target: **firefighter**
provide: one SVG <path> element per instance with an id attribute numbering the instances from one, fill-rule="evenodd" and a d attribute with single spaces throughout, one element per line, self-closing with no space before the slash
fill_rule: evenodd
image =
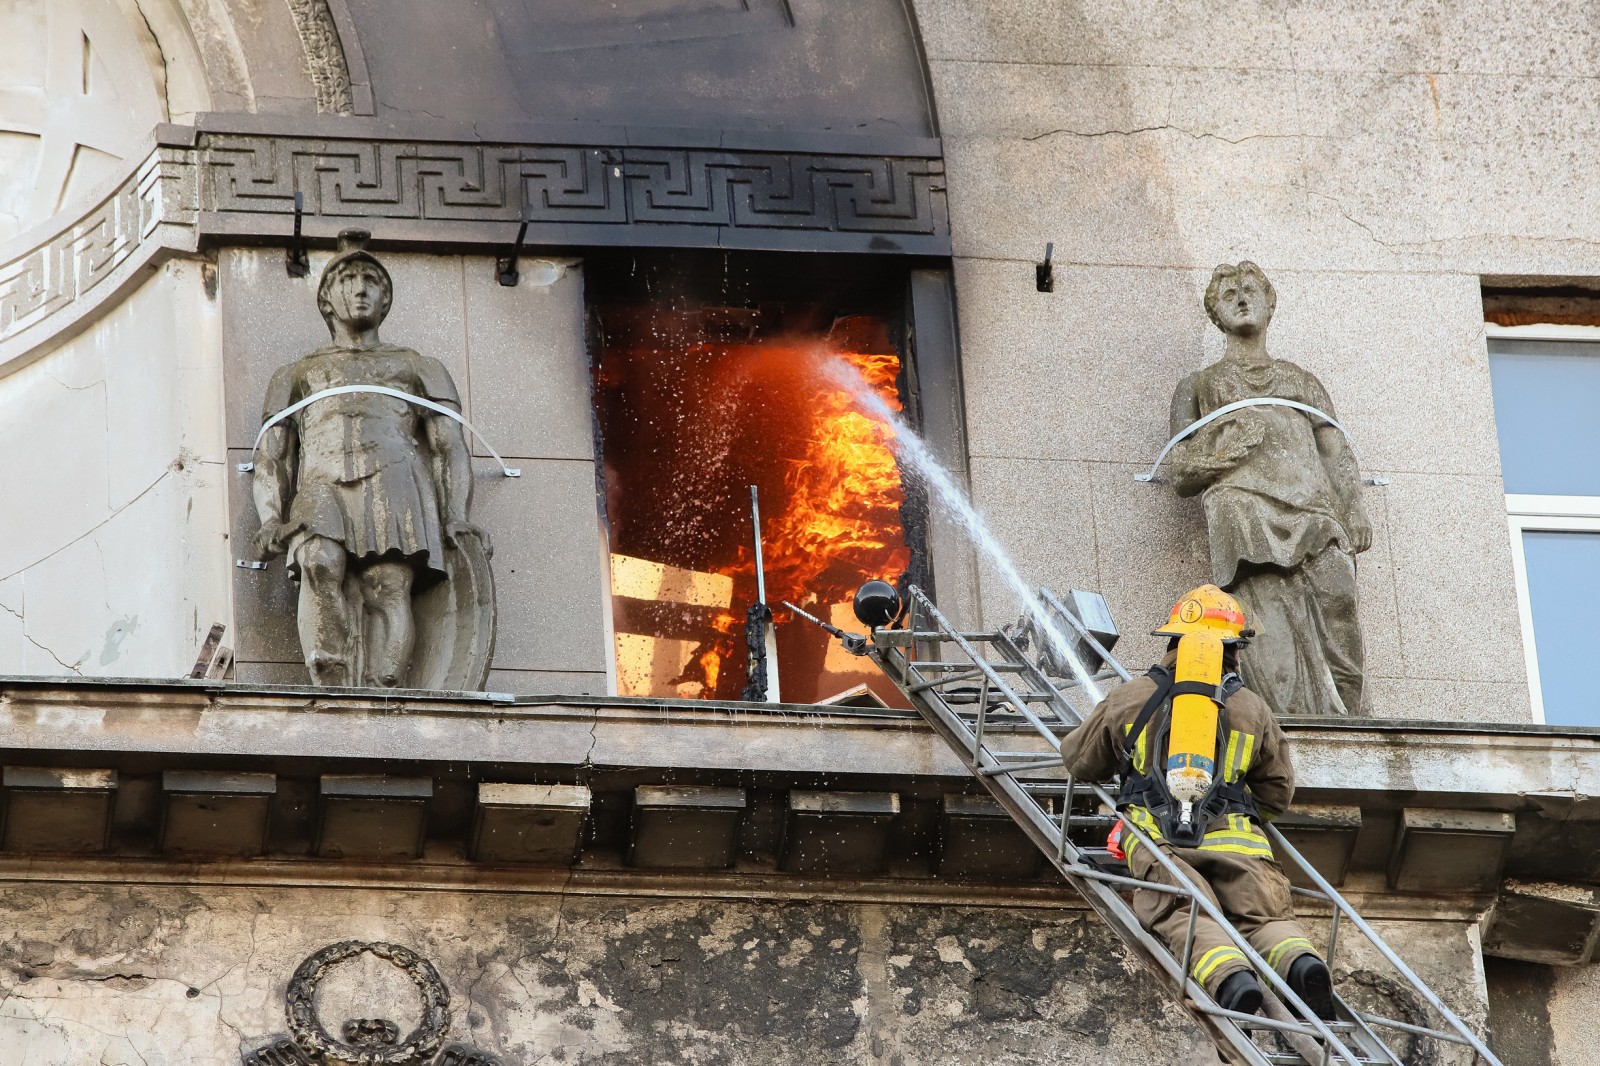
<path id="1" fill-rule="evenodd" d="M 1261 827 L 1289 807 L 1295 784 L 1285 738 L 1266 704 L 1239 680 L 1237 657 L 1251 635 L 1238 602 L 1212 584 L 1191 591 L 1174 607 L 1168 623 L 1153 633 L 1170 638 L 1167 655 L 1145 675 L 1123 684 L 1099 704 L 1088 719 L 1062 741 L 1061 753 L 1068 771 L 1082 780 L 1103 781 L 1119 773 L 1123 782 L 1118 808 L 1123 820 L 1138 826 L 1223 912 L 1260 955 L 1319 1016 L 1330 1020 L 1336 1015 L 1330 972 L 1293 916 L 1289 883 Z M 1263 990 L 1249 962 L 1218 924 L 1203 913 L 1197 919 L 1190 962 L 1192 975 L 1223 1008 L 1254 1014 L 1263 1004 Z M 1188 931 L 1190 903 L 1184 896 L 1136 889 L 1132 904 L 1143 926 L 1159 934 L 1180 958 Z M 1120 835 L 1132 876 L 1151 883 L 1174 884 L 1176 879 L 1130 834 Z M 1210 716 L 1175 724 L 1198 695 Z M 1196 647 L 1215 649 L 1213 670 L 1194 667 Z M 1186 790 L 1184 775 L 1199 773 L 1203 791 Z M 1204 745 L 1178 738 L 1195 736 L 1194 720 L 1208 737 Z"/>

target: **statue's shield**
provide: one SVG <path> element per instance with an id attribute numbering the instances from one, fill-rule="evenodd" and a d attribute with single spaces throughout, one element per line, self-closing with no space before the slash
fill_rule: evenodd
<path id="1" fill-rule="evenodd" d="M 494 585 L 488 555 L 480 538 L 469 533 L 457 537 L 457 546 L 445 548 L 447 578 L 416 596 L 413 604 L 416 629 L 416 643 L 406 687 L 455 691 L 477 691 L 485 688 L 494 645 L 496 615 Z"/>

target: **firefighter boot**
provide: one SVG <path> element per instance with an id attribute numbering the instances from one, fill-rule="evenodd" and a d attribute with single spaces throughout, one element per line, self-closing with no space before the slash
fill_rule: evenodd
<path id="1" fill-rule="evenodd" d="M 1248 970 L 1240 970 L 1231 974 L 1223 981 L 1215 997 L 1217 1004 L 1227 1010 L 1247 1014 L 1257 1013 L 1263 1005 L 1263 992 L 1254 974 Z"/>
<path id="2" fill-rule="evenodd" d="M 1330 972 L 1322 960 L 1314 954 L 1306 953 L 1295 959 L 1289 969 L 1287 980 L 1292 990 L 1323 1020 L 1335 1020 L 1337 1016 Z"/>

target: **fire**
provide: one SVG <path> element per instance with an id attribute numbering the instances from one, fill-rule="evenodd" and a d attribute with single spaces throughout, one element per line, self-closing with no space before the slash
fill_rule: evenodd
<path id="1" fill-rule="evenodd" d="M 824 321 L 824 328 L 728 336 L 730 312 L 719 310 L 665 331 L 658 322 L 612 315 L 596 368 L 596 405 L 603 449 L 613 561 L 612 583 L 619 693 L 738 700 L 746 680 L 745 610 L 757 600 L 749 485 L 759 486 L 767 605 L 775 612 L 781 694 L 786 701 L 815 701 L 865 683 L 890 701 L 897 693 L 869 663 L 838 654 L 825 633 L 781 608 L 786 599 L 843 626 L 856 626 L 847 607 L 856 587 L 869 578 L 899 579 L 912 564 L 901 516 L 905 498 L 891 427 L 861 409 L 853 392 L 840 384 L 837 362 L 851 366 L 890 408 L 898 412 L 900 359 L 885 320 L 859 315 Z"/>
<path id="2" fill-rule="evenodd" d="M 792 595 L 771 597 L 775 603 L 787 599 L 800 605 L 837 603 L 847 598 L 862 581 L 877 577 L 897 578 L 908 566 L 911 559 L 898 523 L 904 495 L 892 445 L 893 429 L 860 410 L 854 396 L 844 387 L 827 388 L 833 377 L 819 364 L 816 375 L 820 386 L 814 402 L 816 412 L 804 456 L 791 460 L 783 481 L 789 492 L 789 506 L 767 524 L 765 552 L 769 586 L 786 588 Z M 900 363 L 895 354 L 840 351 L 823 353 L 822 358 L 838 358 L 858 371 L 865 382 L 897 413 L 901 408 L 895 381 Z M 824 573 L 835 567 L 845 572 L 831 581 L 818 582 Z"/>

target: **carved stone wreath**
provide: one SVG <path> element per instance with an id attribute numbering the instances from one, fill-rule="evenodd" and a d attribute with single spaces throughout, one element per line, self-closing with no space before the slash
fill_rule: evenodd
<path id="1" fill-rule="evenodd" d="M 290 980 L 286 997 L 286 1012 L 290 1033 L 297 1044 L 312 1056 L 363 1066 L 410 1066 L 431 1057 L 441 1046 L 449 1026 L 449 992 L 434 966 L 412 950 L 394 944 L 351 940 L 327 946 L 304 960 Z M 421 1024 L 402 1041 L 388 1044 L 364 1038 L 352 1044 L 331 1035 L 317 1016 L 313 1000 L 317 986 L 329 968 L 367 952 L 396 966 L 414 982 L 424 998 Z"/>
<path id="2" fill-rule="evenodd" d="M 291 1036 L 277 1036 L 242 1056 L 242 1066 L 423 1066 L 503 1066 L 501 1059 L 468 1045 L 453 1042 L 439 1052 L 449 1025 L 449 992 L 434 966 L 416 952 L 395 944 L 352 940 L 329 945 L 303 960 L 289 981 L 284 1003 Z M 367 952 L 405 972 L 421 992 L 424 1006 L 421 1023 L 401 1042 L 399 1025 L 382 1018 L 348 1019 L 342 1024 L 342 1041 L 328 1032 L 317 1015 L 314 1000 L 319 982 L 331 967 Z"/>

